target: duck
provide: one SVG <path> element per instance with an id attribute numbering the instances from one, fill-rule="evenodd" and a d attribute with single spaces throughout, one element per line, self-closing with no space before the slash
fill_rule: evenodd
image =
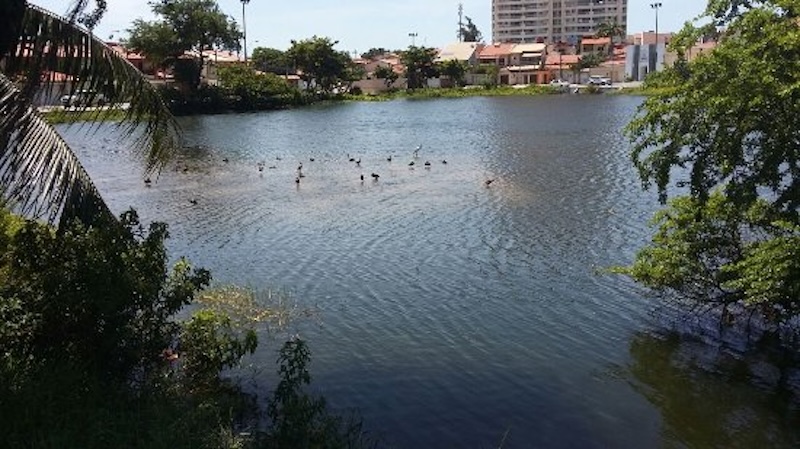
<path id="1" fill-rule="evenodd" d="M 427 161 L 423 164 L 427 167 L 430 167 L 431 165 L 432 164 L 428 161 Z"/>
<path id="2" fill-rule="evenodd" d="M 379 174 L 375 173 L 371 173 L 371 177 L 376 181 L 380 178 Z"/>
<path id="3" fill-rule="evenodd" d="M 193 198 L 189 200 L 189 203 L 193 205 L 197 205 L 198 204 L 198 200 L 194 198 Z"/>
<path id="4" fill-rule="evenodd" d="M 492 179 L 487 179 L 484 184 L 488 187 L 489 186 L 496 180 Z"/>
<path id="5" fill-rule="evenodd" d="M 229 161 L 230 160 L 226 157 L 221 160 L 225 163 L 228 163 Z"/>
<path id="6" fill-rule="evenodd" d="M 151 179 L 148 177 L 144 179 L 144 184 L 148 187 L 152 186 L 151 185 Z"/>
<path id="7" fill-rule="evenodd" d="M 413 162 L 412 160 L 408 165 L 410 166 L 414 166 L 415 164 L 414 160 Z"/>
<path id="8" fill-rule="evenodd" d="M 447 162 L 446 160 L 442 160 L 442 164 L 445 164 L 446 166 Z"/>
<path id="9" fill-rule="evenodd" d="M 390 162 L 392 161 L 392 155 L 390 155 L 387 157 L 387 161 Z"/>

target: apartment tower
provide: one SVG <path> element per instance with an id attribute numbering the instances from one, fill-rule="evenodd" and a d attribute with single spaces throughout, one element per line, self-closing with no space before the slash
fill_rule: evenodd
<path id="1" fill-rule="evenodd" d="M 598 24 L 616 22 L 624 28 L 627 28 L 627 0 L 492 0 L 492 42 L 536 43 L 534 42 L 551 43 L 565 42 L 575 44 L 579 38 L 594 35 Z"/>

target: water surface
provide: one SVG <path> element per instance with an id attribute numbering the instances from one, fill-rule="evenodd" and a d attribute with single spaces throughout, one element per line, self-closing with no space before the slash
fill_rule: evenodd
<path id="1" fill-rule="evenodd" d="M 651 318 L 652 303 L 627 279 L 597 273 L 600 268 L 628 263 L 650 233 L 646 223 L 657 206 L 654 194 L 641 191 L 621 130 L 641 100 L 622 96 L 547 96 L 532 98 L 481 98 L 330 105 L 283 112 L 197 117 L 182 121 L 191 147 L 148 188 L 143 185 L 140 164 L 103 131 L 88 138 L 66 133 L 115 212 L 134 206 L 145 220 L 163 220 L 170 224 L 172 256 L 184 255 L 212 271 L 216 280 L 260 288 L 281 287 L 291 290 L 299 304 L 316 309 L 318 319 L 294 329 L 309 341 L 313 354 L 314 385 L 336 409 L 359 408 L 367 427 L 396 447 L 497 447 L 506 435 L 504 447 L 602 448 L 643 447 L 790 447 L 800 443 L 796 392 L 777 389 L 773 365 L 700 342 L 676 341 L 662 335 Z M 271 368 L 277 344 L 265 344 L 255 359 Z M 739 378 L 723 375 L 739 362 Z M 300 163 L 304 177 L 295 183 Z M 416 160 L 411 152 L 422 144 Z"/>

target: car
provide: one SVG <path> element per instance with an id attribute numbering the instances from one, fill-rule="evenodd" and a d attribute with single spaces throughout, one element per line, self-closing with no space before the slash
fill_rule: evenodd
<path id="1" fill-rule="evenodd" d="M 610 85 L 611 84 L 611 80 L 609 78 L 597 75 L 591 75 L 588 80 L 587 84 L 591 85 L 600 86 Z"/>
<path id="2" fill-rule="evenodd" d="M 552 86 L 557 87 L 567 87 L 571 84 L 570 83 L 564 80 L 560 79 L 553 79 L 555 80 L 551 80 L 549 84 Z"/>
<path id="3" fill-rule="evenodd" d="M 61 104 L 65 107 L 79 106 L 83 105 L 96 106 L 102 106 L 106 104 L 107 100 L 105 96 L 101 93 L 98 93 L 92 90 L 78 90 L 71 94 L 63 95 L 60 99 Z"/>

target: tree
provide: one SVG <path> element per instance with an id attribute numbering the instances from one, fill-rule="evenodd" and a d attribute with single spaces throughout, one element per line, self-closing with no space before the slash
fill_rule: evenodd
<path id="1" fill-rule="evenodd" d="M 383 79 L 387 89 L 391 88 L 395 81 L 396 82 L 399 76 L 391 67 L 385 66 L 378 66 L 373 73 L 374 76 L 379 79 Z"/>
<path id="2" fill-rule="evenodd" d="M 797 131 L 800 127 L 800 72 L 796 63 L 800 58 L 800 31 L 797 20 L 800 4 L 779 0 L 754 3 L 731 0 L 710 1 L 706 14 L 714 24 L 727 30 L 716 49 L 689 62 L 684 60 L 647 79 L 647 86 L 658 87 L 656 94 L 646 100 L 627 130 L 633 145 L 632 157 L 645 188 L 655 186 L 663 203 L 673 191 L 683 192 L 683 196 L 672 201 L 657 221 L 658 231 L 650 245 L 639 253 L 633 266 L 624 272 L 660 293 L 704 306 L 721 308 L 723 317 L 729 317 L 731 311 L 756 312 L 772 323 L 781 323 L 800 313 L 800 268 L 797 250 L 800 239 L 800 148 Z M 679 55 L 707 29 L 688 25 L 675 40 Z"/>
<path id="3" fill-rule="evenodd" d="M 351 62 L 349 55 L 345 52 L 338 51 L 333 48 L 338 42 L 326 37 L 315 37 L 298 41 L 291 41 L 291 47 L 287 50 L 286 55 L 293 63 L 298 70 L 301 78 L 306 84 L 306 90 L 311 91 L 316 89 L 325 94 L 330 94 L 336 86 L 349 80 L 348 66 Z"/>
<path id="4" fill-rule="evenodd" d="M 236 107 L 247 110 L 258 109 L 269 109 L 284 105 L 290 102 L 296 89 L 290 87 L 284 79 L 272 73 L 257 73 L 252 67 L 241 65 L 233 65 L 226 67 L 221 67 L 219 71 L 219 81 L 226 94 L 238 98 Z"/>
<path id="5" fill-rule="evenodd" d="M 428 79 L 437 76 L 438 74 L 435 62 L 438 53 L 436 49 L 424 47 L 409 46 L 407 50 L 401 53 L 401 60 L 406 67 L 407 88 L 411 89 L 424 88 Z"/>
<path id="6" fill-rule="evenodd" d="M 613 53 L 614 44 L 617 37 L 624 38 L 626 33 L 626 29 L 615 20 L 612 22 L 604 22 L 598 25 L 594 34 L 598 37 L 606 37 L 610 38 L 609 54 Z"/>
<path id="7" fill-rule="evenodd" d="M 130 48 L 166 65 L 176 66 L 176 78 L 192 90 L 196 89 L 200 82 L 200 76 L 204 61 L 204 51 L 217 49 L 236 50 L 240 49 L 240 40 L 242 36 L 235 21 L 221 11 L 215 0 L 159 0 L 151 3 L 151 9 L 160 19 L 149 22 L 137 19 L 129 30 L 130 36 L 126 43 Z"/>
<path id="8" fill-rule="evenodd" d="M 466 16 L 466 24 L 461 25 L 459 32 L 459 36 L 463 42 L 480 42 L 482 39 L 482 35 L 470 17 Z"/>
<path id="9" fill-rule="evenodd" d="M 262 47 L 256 47 L 252 53 L 251 62 L 256 69 L 267 72 L 279 73 L 284 74 L 293 71 L 291 60 L 287 57 L 286 53 L 278 49 Z"/>
<path id="10" fill-rule="evenodd" d="M 178 127 L 158 94 L 137 69 L 117 53 L 74 23 L 82 10 L 79 3 L 66 20 L 20 0 L 0 2 L 0 150 L 0 195 L 20 213 L 63 225 L 76 217 L 89 224 L 99 220 L 115 221 L 113 216 L 75 154 L 57 132 L 46 123 L 31 101 L 39 90 L 53 87 L 52 73 L 60 72 L 72 79 L 71 94 L 81 90 L 103 95 L 110 107 L 130 103 L 120 127 L 122 137 L 137 137 L 131 141 L 146 163 L 146 174 L 161 168 L 178 144 Z M 91 99 L 86 103 L 77 107 L 85 111 Z M 105 2 L 97 2 L 100 12 L 105 6 Z M 94 12 L 88 16 L 97 17 L 102 13 Z M 101 117 L 105 112 L 99 109 L 96 114 Z M 16 51 L 26 47 L 26 52 Z"/>
<path id="11" fill-rule="evenodd" d="M 465 62 L 453 59 L 440 62 L 439 68 L 439 72 L 443 75 L 447 76 L 452 82 L 455 87 L 463 86 L 468 66 Z"/>
<path id="12" fill-rule="evenodd" d="M 377 57 L 385 55 L 391 51 L 381 47 L 379 48 L 370 48 L 367 52 L 360 54 L 363 59 L 371 60 Z"/>

